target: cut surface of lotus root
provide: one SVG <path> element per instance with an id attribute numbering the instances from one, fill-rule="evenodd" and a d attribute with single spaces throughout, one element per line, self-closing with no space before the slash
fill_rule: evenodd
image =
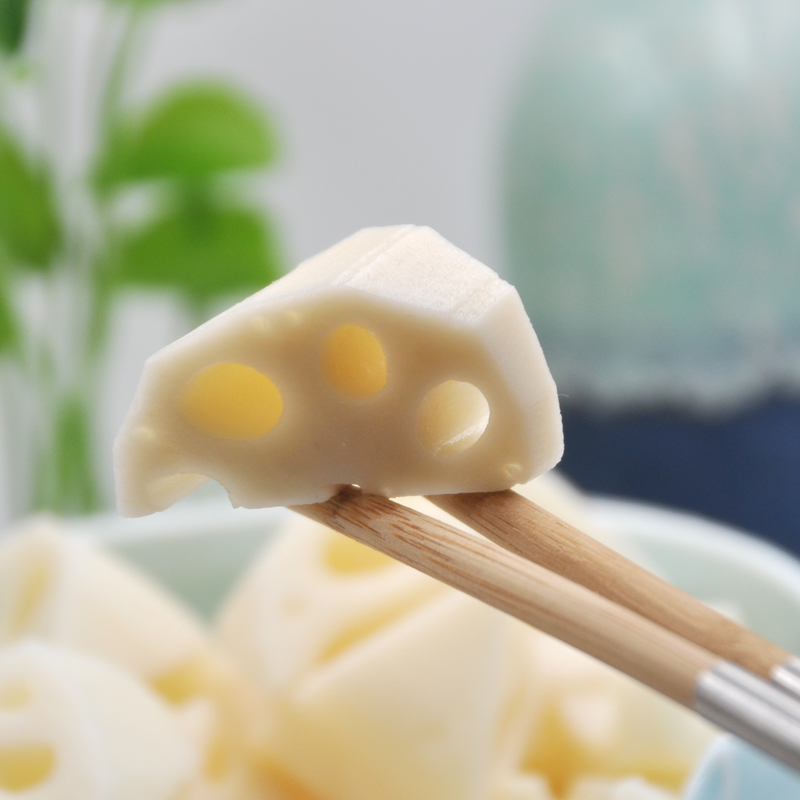
<path id="1" fill-rule="evenodd" d="M 123 515 L 138 516 L 164 509 L 211 477 L 225 487 L 234 505 L 257 507 L 320 502 L 347 485 L 357 485 L 365 492 L 389 496 L 501 490 L 548 471 L 561 457 L 563 443 L 557 394 L 540 346 L 515 288 L 429 228 L 409 226 L 365 229 L 301 264 L 297 269 L 155 354 L 146 363 L 134 403 L 114 444 L 118 508 Z"/>

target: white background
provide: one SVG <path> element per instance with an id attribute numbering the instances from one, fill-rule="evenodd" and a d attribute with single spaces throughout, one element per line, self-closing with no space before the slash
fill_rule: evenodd
<path id="1" fill-rule="evenodd" d="M 136 94 L 148 94 L 181 76 L 202 74 L 230 76 L 274 110 L 285 149 L 279 171 L 267 181 L 267 193 L 280 218 L 292 261 L 309 256 L 365 225 L 425 222 L 483 261 L 496 262 L 500 256 L 497 227 L 498 170 L 508 106 L 530 36 L 537 4 L 528 0 L 409 0 L 401 2 L 374 0 L 284 0 L 227 0 L 210 4 L 173 5 L 160 19 L 146 43 L 146 58 L 136 84 Z"/>
<path id="2" fill-rule="evenodd" d="M 503 273 L 500 216 L 503 151 L 515 87 L 523 68 L 540 2 L 533 0 L 336 0 L 204 0 L 167 4 L 151 15 L 139 38 L 125 100 L 135 107 L 181 78 L 214 77 L 231 81 L 268 107 L 277 126 L 282 150 L 279 162 L 252 186 L 256 198 L 271 214 L 281 235 L 287 268 L 365 226 L 405 223 L 427 224 L 482 261 Z M 45 84 L 38 124 L 23 98 L 18 109 L 26 140 L 37 138 L 62 166 L 67 213 L 80 214 L 70 182 L 79 180 L 92 148 L 92 86 L 97 56 L 108 38 L 108 7 L 95 0 L 49 0 L 39 57 L 56 65 Z M 111 442 L 131 401 L 145 357 L 186 331 L 187 322 L 168 298 L 132 296 L 119 304 L 112 331 L 105 381 L 99 406 L 96 452 L 107 497 L 112 499 Z M 0 519 L 11 515 L 10 491 L 19 495 L 25 471 L 23 454 L 14 454 L 14 470 L 0 469 L 12 481 L 0 506 Z M 44 325 L 58 332 L 63 327 L 42 304 L 30 306 Z"/>

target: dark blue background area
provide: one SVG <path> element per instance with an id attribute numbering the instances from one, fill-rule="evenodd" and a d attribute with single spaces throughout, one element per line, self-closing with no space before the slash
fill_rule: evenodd
<path id="1" fill-rule="evenodd" d="M 696 512 L 764 536 L 800 555 L 800 400 L 770 399 L 733 416 L 704 418 L 667 410 L 647 413 L 602 414 L 569 407 L 569 400 L 562 406 L 566 447 L 560 468 L 582 488 L 591 491 L 644 500 Z"/>

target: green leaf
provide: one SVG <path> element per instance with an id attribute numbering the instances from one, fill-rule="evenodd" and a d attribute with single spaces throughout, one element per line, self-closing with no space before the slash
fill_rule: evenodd
<path id="1" fill-rule="evenodd" d="M 4 279 L 0 285 L 0 354 L 15 349 L 18 344 L 18 336 L 17 321 L 11 306 L 8 296 Z M 5 278 L 5 271 L 3 268 L 2 277 Z"/>
<path id="2" fill-rule="evenodd" d="M 203 305 L 216 296 L 238 293 L 244 294 L 262 288 L 280 275 L 276 238 L 266 220 L 257 212 L 241 209 L 181 208 L 120 241 L 117 280 L 123 284 L 178 289 L 197 305 Z"/>
<path id="3" fill-rule="evenodd" d="M 61 233 L 54 206 L 52 189 L 47 173 L 34 167 L 28 160 L 17 143 L 4 131 L 0 130 L 0 237 L 11 260 L 25 266 L 46 270 L 60 244 Z"/>
<path id="4" fill-rule="evenodd" d="M 198 83 L 184 85 L 172 90 L 139 118 L 117 127 L 109 134 L 96 174 L 97 184 L 104 189 L 123 183 L 166 178 L 197 179 L 225 171 L 261 168 L 271 163 L 277 152 L 277 139 L 266 114 L 256 103 L 232 89 L 217 84 Z"/>
<path id="5" fill-rule="evenodd" d="M 29 0 L 0 0 L 0 48 L 6 52 L 12 54 L 18 51 L 22 43 L 24 36 L 29 4 Z"/>

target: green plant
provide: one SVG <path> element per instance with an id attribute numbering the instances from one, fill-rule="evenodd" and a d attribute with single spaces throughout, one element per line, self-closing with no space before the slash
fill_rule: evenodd
<path id="1" fill-rule="evenodd" d="M 79 186 L 59 187 L 55 165 L 8 125 L 5 100 L 9 86 L 37 80 L 36 57 L 25 52 L 29 23 L 42 0 L 0 0 L 0 109 L 0 336 L 0 354 L 5 357 L 7 379 L 11 374 L 34 406 L 38 421 L 29 441 L 15 445 L 32 451 L 31 497 L 21 505 L 67 513 L 91 512 L 103 505 L 92 454 L 101 357 L 105 351 L 109 319 L 115 298 L 128 287 L 168 290 L 182 298 L 198 322 L 220 298 L 246 294 L 267 284 L 280 273 L 280 258 L 275 231 L 264 213 L 247 200 L 243 178 L 273 164 L 277 153 L 277 138 L 266 112 L 246 96 L 221 82 L 193 81 L 174 86 L 145 107 L 131 110 L 122 103 L 122 88 L 129 65 L 132 37 L 155 4 L 146 0 L 111 3 L 107 9 L 121 28 L 109 68 L 100 71 L 99 112 L 93 122 L 96 150 L 80 177 Z M 44 317 L 54 320 L 68 285 L 73 309 L 72 329 L 44 338 L 20 311 L 18 297 L 20 284 L 35 282 L 49 304 Z M 147 215 L 137 225 L 122 221 L 117 211 L 122 198 L 136 192 L 147 194 Z M 83 214 L 69 213 L 74 192 L 86 201 Z M 16 452 L 9 454 L 13 464 L 23 463 Z M 63 352 L 65 341 L 70 354 L 65 368 Z M 11 394 L 4 385 L 6 405 Z M 13 423 L 14 409 L 5 413 Z"/>

